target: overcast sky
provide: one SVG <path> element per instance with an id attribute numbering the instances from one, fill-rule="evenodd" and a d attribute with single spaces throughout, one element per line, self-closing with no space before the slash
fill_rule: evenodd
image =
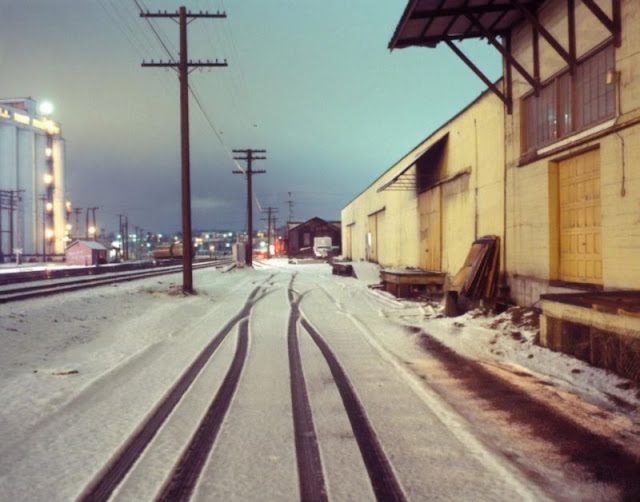
<path id="1" fill-rule="evenodd" d="M 280 224 L 290 216 L 287 201 L 291 192 L 295 220 L 340 218 L 340 210 L 403 155 L 478 96 L 486 87 L 447 47 L 432 49 L 413 48 L 389 52 L 387 46 L 406 4 L 406 0 L 186 0 L 181 3 L 192 10 L 226 11 L 227 19 L 197 19 L 189 25 L 189 59 L 227 59 L 229 67 L 191 72 L 190 83 L 205 111 L 206 117 L 192 98 L 190 102 L 193 227 L 197 229 L 246 229 L 246 184 L 242 176 L 232 174 L 231 149 L 267 149 L 267 160 L 255 162 L 254 168 L 268 171 L 254 177 L 254 188 L 260 207 L 278 207 Z M 52 102 L 66 142 L 66 177 L 68 194 L 75 207 L 98 206 L 97 218 L 103 229 L 117 229 L 117 214 L 128 214 L 129 223 L 153 232 L 173 232 L 181 229 L 180 200 L 180 155 L 178 78 L 174 70 L 140 67 L 142 60 L 167 60 L 167 54 L 146 20 L 140 18 L 135 0 L 0 0 L 0 97 L 28 97 Z M 492 80 L 500 77 L 500 55 L 484 42 L 465 43 L 464 49 Z M 169 19 L 152 22 L 173 55 L 177 58 L 178 25 Z M 145 9 L 176 11 L 180 3 L 163 0 L 137 0 Z M 265 225 L 255 204 L 254 229 Z"/>

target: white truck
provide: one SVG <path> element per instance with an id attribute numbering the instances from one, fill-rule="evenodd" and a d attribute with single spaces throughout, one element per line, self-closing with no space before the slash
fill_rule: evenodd
<path id="1" fill-rule="evenodd" d="M 319 258 L 326 258 L 332 250 L 332 237 L 314 237 L 313 251 L 315 256 Z"/>

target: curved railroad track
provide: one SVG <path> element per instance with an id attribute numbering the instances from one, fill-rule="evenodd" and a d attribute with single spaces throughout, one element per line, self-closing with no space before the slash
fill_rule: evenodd
<path id="1" fill-rule="evenodd" d="M 236 348 L 224 378 L 190 438 L 185 438 L 185 447 L 158 491 L 155 500 L 162 501 L 186 501 L 191 498 L 217 439 L 233 401 L 247 361 L 251 337 L 261 336 L 260 332 L 250 333 L 249 323 L 254 307 L 269 294 L 278 291 L 272 280 L 273 275 L 255 287 L 238 313 L 231 317 L 186 370 L 146 419 L 86 488 L 78 500 L 82 502 L 105 501 L 109 499 L 163 426 L 181 400 L 188 399 L 187 392 L 224 340 L 237 328 Z M 299 306 L 304 296 L 294 290 L 294 274 L 286 290 L 289 308 L 286 334 L 291 390 L 292 427 L 297 461 L 299 496 L 301 501 L 326 501 L 330 499 L 324 477 L 324 470 L 313 420 L 313 414 L 306 387 L 303 364 L 298 344 L 299 337 L 308 336 L 316 344 L 330 369 L 334 384 L 338 391 L 370 481 L 372 491 L 378 501 L 405 501 L 406 497 L 348 376 L 320 332 L 301 314 Z"/>

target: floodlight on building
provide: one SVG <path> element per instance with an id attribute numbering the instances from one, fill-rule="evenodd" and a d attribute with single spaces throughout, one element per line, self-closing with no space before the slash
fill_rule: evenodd
<path id="1" fill-rule="evenodd" d="M 96 227 L 94 226 L 90 226 L 88 230 L 88 231 L 91 236 L 95 235 L 96 231 Z"/>
<path id="2" fill-rule="evenodd" d="M 48 116 L 52 114 L 54 110 L 53 104 L 49 101 L 45 101 L 40 104 L 39 109 L 40 113 L 44 116 Z"/>
<path id="3" fill-rule="evenodd" d="M 48 134 L 52 135 L 58 133 L 59 129 L 56 125 L 52 120 L 47 120 L 45 123 L 45 127 Z"/>
<path id="4" fill-rule="evenodd" d="M 68 213 L 72 212 L 72 206 L 70 201 L 66 201 L 65 204 L 65 208 Z"/>
<path id="5" fill-rule="evenodd" d="M 45 152 L 45 154 L 47 158 L 51 158 L 53 153 L 53 151 L 51 147 L 46 147 Z"/>
<path id="6" fill-rule="evenodd" d="M 53 203 L 51 202 L 46 202 L 46 211 L 48 212 L 52 212 L 53 210 Z"/>
<path id="7" fill-rule="evenodd" d="M 66 230 L 69 231 L 73 230 L 72 229 L 72 225 L 71 224 L 67 224 L 66 226 Z"/>
<path id="8" fill-rule="evenodd" d="M 49 173 L 45 173 L 43 176 L 44 183 L 47 185 L 50 185 L 53 181 L 53 176 Z"/>
<path id="9" fill-rule="evenodd" d="M 50 239 L 53 237 L 54 233 L 52 229 L 48 228 L 46 229 L 45 230 L 45 237 L 46 239 Z"/>

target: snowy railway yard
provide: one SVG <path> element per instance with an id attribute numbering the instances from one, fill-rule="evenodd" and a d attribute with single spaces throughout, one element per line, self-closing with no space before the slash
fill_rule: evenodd
<path id="1" fill-rule="evenodd" d="M 377 280 L 377 267 L 363 263 L 358 268 L 359 279 L 333 276 L 327 264 L 290 264 L 285 260 L 271 260 L 249 269 L 206 269 L 194 271 L 196 295 L 182 296 L 178 274 L 0 305 L 1 360 L 0 417 L 0 501 L 60 500 L 180 500 L 271 501 L 304 500 L 358 501 L 375 500 L 640 500 L 640 392 L 631 382 L 567 356 L 534 345 L 538 318 L 533 310 L 513 309 L 497 316 L 474 311 L 456 318 L 443 318 L 438 305 L 396 298 L 367 286 Z"/>

